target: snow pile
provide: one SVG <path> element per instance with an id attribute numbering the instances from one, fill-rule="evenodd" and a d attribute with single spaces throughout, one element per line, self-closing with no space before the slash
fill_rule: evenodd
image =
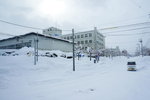
<path id="1" fill-rule="evenodd" d="M 31 52 L 33 55 L 34 51 L 34 48 L 29 47 L 31 48 L 25 47 L 22 48 L 16 51 L 19 55 L 27 55 L 27 53 Z"/>
<path id="2" fill-rule="evenodd" d="M 34 60 L 32 56 L 29 57 L 25 55 L 20 56 L 0 56 L 0 100 L 149 100 L 150 96 L 149 94 L 150 86 L 149 88 L 150 81 L 149 76 L 150 78 L 150 57 L 141 57 L 129 58 L 133 61 L 136 61 L 137 65 L 137 71 L 131 72 L 133 71 L 127 71 L 127 61 L 130 60 L 124 57 L 116 57 L 112 59 L 101 57 L 99 63 L 93 63 L 93 58 L 91 62 L 90 59 L 86 57 L 84 57 L 79 60 L 78 61 L 76 57 L 76 70 L 74 73 L 72 70 L 72 59 L 68 59 L 60 57 L 53 58 L 49 57 L 45 57 L 39 56 L 39 60 L 36 66 L 34 64 Z M 64 53 L 59 51 L 54 51 L 52 52 L 59 53 Z M 40 51 L 41 53 L 45 53 L 45 51 Z"/>
<path id="3" fill-rule="evenodd" d="M 34 48 L 23 47 L 25 48 L 17 49 L 0 49 L 0 55 L 2 55 L 3 56 L 2 54 L 6 54 L 7 55 L 3 55 L 6 56 L 13 56 L 13 54 L 23 55 L 27 55 L 28 51 L 29 52 L 33 53 L 34 52 Z"/>
<path id="4" fill-rule="evenodd" d="M 17 50 L 15 49 L 0 49 L 0 56 L 13 56 L 13 54 L 23 55 L 34 56 L 34 48 L 29 47 L 31 48 L 25 47 Z M 59 50 L 51 50 L 53 51 L 45 50 L 38 50 L 38 54 L 39 56 L 44 55 L 47 53 L 54 54 L 54 53 L 58 55 L 59 58 L 62 54 L 67 55 L 72 55 L 72 53 L 68 52 L 63 52 Z"/>

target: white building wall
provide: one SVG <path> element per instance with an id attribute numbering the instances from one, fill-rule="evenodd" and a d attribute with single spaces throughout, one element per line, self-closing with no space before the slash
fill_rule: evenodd
<path id="1" fill-rule="evenodd" d="M 33 42 L 34 40 L 33 35 L 29 35 L 31 36 L 26 36 L 22 37 L 18 36 L 14 38 L 11 39 L 11 38 L 7 40 L 3 41 L 0 41 L 0 48 L 2 46 L 6 46 L 19 44 L 22 43 L 31 42 L 31 46 L 33 46 Z"/>
<path id="2" fill-rule="evenodd" d="M 31 42 L 31 47 L 34 47 L 34 39 L 38 39 L 38 48 L 44 50 L 60 50 L 66 52 L 72 51 L 72 43 L 71 43 L 67 41 L 59 40 L 60 39 L 51 38 L 43 36 L 39 36 L 32 34 L 30 34 L 30 35 L 18 37 L 12 38 L 2 41 L 0 41 L 0 47 L 5 46 L 15 45 L 18 44 L 22 43 Z"/>
<path id="3" fill-rule="evenodd" d="M 72 44 L 67 42 L 58 40 L 52 39 L 41 37 L 39 37 L 39 41 L 38 46 L 39 44 L 39 49 L 52 50 L 59 50 L 67 52 L 72 51 Z"/>

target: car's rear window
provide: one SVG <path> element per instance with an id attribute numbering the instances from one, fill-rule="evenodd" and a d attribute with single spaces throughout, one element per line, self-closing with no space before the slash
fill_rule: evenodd
<path id="1" fill-rule="evenodd" d="M 136 65 L 136 63 L 134 62 L 128 62 L 127 65 Z"/>

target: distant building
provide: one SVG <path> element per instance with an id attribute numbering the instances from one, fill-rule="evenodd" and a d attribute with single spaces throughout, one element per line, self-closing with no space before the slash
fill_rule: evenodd
<path id="1" fill-rule="evenodd" d="M 43 29 L 43 34 L 49 36 L 56 37 L 60 37 L 62 34 L 62 30 L 54 27 L 51 27 L 47 29 Z"/>
<path id="2" fill-rule="evenodd" d="M 79 45 L 81 45 L 83 50 L 85 50 L 85 51 L 89 48 L 93 50 L 95 50 L 104 49 L 105 47 L 105 38 L 101 33 L 97 31 L 96 27 L 95 26 L 94 30 L 87 31 L 75 33 L 75 42 Z M 72 41 L 72 34 L 68 34 L 66 35 L 62 35 L 61 38 L 63 39 Z"/>
<path id="3" fill-rule="evenodd" d="M 16 36 L 14 37 L 1 40 L 0 41 L 0 49 L 19 49 L 23 47 L 34 47 L 34 45 L 35 41 L 33 40 L 37 40 L 38 42 L 38 49 L 45 50 L 59 50 L 67 52 L 72 51 L 72 43 L 66 40 L 56 38 L 48 36 L 42 35 L 43 34 L 39 34 L 32 32 L 31 33 L 23 34 L 25 35 Z"/>
<path id="4" fill-rule="evenodd" d="M 108 56 L 106 57 L 111 56 L 121 56 L 121 52 L 118 46 L 115 48 L 107 48 L 103 50 L 104 56 Z"/>

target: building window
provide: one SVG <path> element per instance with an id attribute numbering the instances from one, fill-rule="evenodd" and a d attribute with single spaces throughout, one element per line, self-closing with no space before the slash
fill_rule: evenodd
<path id="1" fill-rule="evenodd" d="M 85 50 L 87 50 L 87 47 L 85 47 Z"/>
<path id="2" fill-rule="evenodd" d="M 63 38 L 66 39 L 66 37 Z"/>
<path id="3" fill-rule="evenodd" d="M 30 44 L 32 41 L 33 40 L 29 40 Z"/>
<path id="4" fill-rule="evenodd" d="M 72 36 L 70 36 L 70 39 L 72 39 Z"/>
<path id="5" fill-rule="evenodd" d="M 92 43 L 92 40 L 89 40 L 89 43 Z"/>
<path id="6" fill-rule="evenodd" d="M 75 34 L 74 39 L 76 39 L 76 35 Z"/>
<path id="7" fill-rule="evenodd" d="M 81 35 L 81 38 L 83 38 L 83 35 Z"/>
<path id="8" fill-rule="evenodd" d="M 88 40 L 85 40 L 85 44 L 88 44 Z"/>
<path id="9" fill-rule="evenodd" d="M 85 37 L 88 37 L 88 34 L 85 34 Z"/>
<path id="10" fill-rule="evenodd" d="M 77 35 L 77 38 L 80 38 L 80 35 Z"/>
<path id="11" fill-rule="evenodd" d="M 80 41 L 78 41 L 78 44 L 80 44 Z"/>
<path id="12" fill-rule="evenodd" d="M 84 41 L 81 41 L 81 44 L 84 44 Z"/>
<path id="13" fill-rule="evenodd" d="M 81 48 L 84 50 L 84 47 Z"/>
<path id="14" fill-rule="evenodd" d="M 67 40 L 69 40 L 69 37 L 67 37 Z"/>
<path id="15" fill-rule="evenodd" d="M 92 37 L 92 33 L 89 33 L 89 37 Z"/>

